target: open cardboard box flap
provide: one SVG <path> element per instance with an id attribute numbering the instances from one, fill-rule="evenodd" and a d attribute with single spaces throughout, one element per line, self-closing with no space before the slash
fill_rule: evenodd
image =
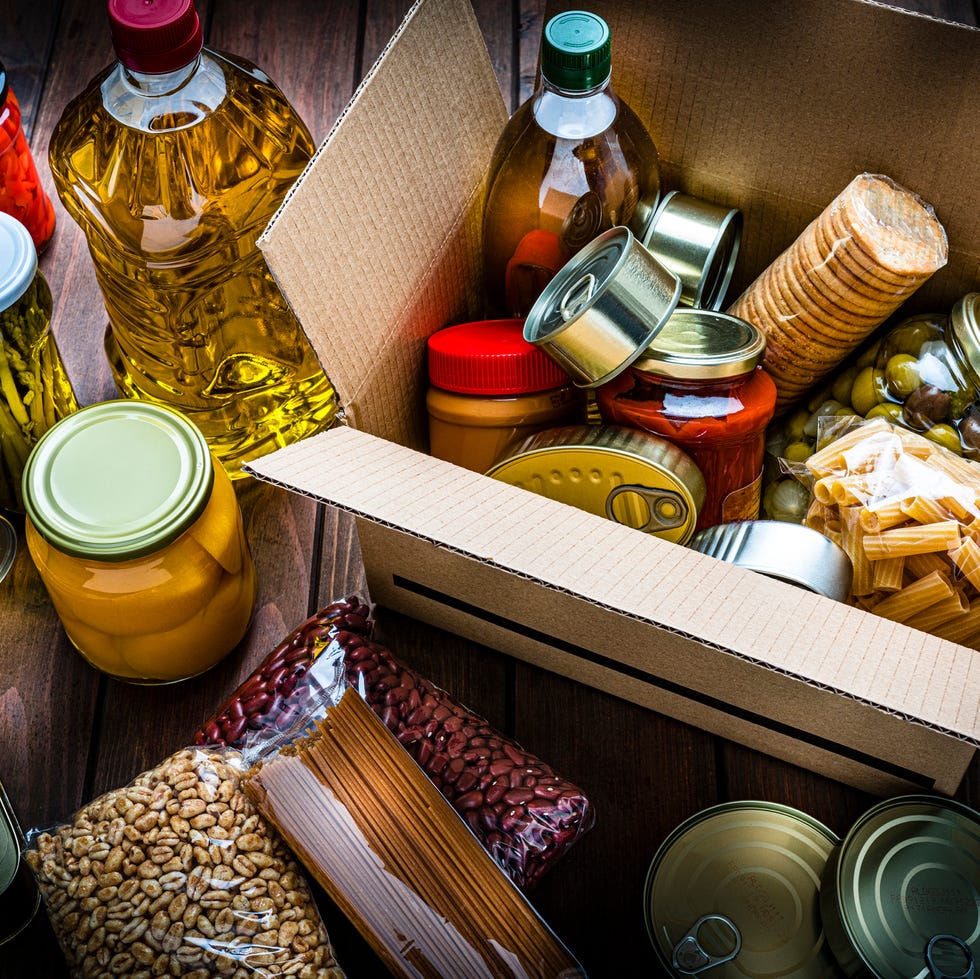
<path id="1" fill-rule="evenodd" d="M 425 340 L 436 328 L 482 315 L 480 223 L 491 153 L 507 116 L 481 34 L 468 0 L 423 0 L 417 3 L 259 243 L 346 406 L 346 425 L 251 463 L 252 473 L 356 513 L 372 598 L 547 667 L 874 791 L 924 785 L 954 791 L 980 738 L 980 657 L 970 651 L 425 456 Z M 978 32 L 852 0 L 815 0 L 808 4 L 665 0 L 657 5 L 595 2 L 591 7 L 611 23 L 615 87 L 645 119 L 661 151 L 665 185 L 743 209 L 744 241 L 731 299 L 861 170 L 887 173 L 934 205 L 951 238 L 951 261 L 915 300 L 944 308 L 977 284 L 978 256 L 964 249 L 980 242 L 980 188 L 959 175 L 980 172 L 976 127 L 966 95 L 979 85 Z"/>

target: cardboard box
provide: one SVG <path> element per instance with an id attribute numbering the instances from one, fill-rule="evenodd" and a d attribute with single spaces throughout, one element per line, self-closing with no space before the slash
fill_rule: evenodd
<path id="1" fill-rule="evenodd" d="M 424 340 L 443 325 L 480 317 L 480 222 L 491 152 L 507 116 L 478 25 L 466 0 L 420 0 L 261 240 L 262 250 L 344 400 L 347 424 L 253 463 L 252 473 L 356 514 L 371 599 L 543 667 L 880 795 L 923 788 L 953 793 L 980 738 L 980 654 L 426 456 Z M 733 298 L 854 176 L 861 171 L 885 172 L 934 205 L 950 236 L 951 262 L 916 297 L 916 304 L 946 308 L 980 283 L 980 181 L 961 179 L 980 172 L 973 94 L 980 83 L 977 31 L 852 0 L 813 0 L 805 5 L 741 0 L 597 2 L 590 7 L 607 19 L 613 36 L 613 85 L 648 124 L 661 153 L 665 185 L 744 210 L 744 243 L 729 298 Z"/>

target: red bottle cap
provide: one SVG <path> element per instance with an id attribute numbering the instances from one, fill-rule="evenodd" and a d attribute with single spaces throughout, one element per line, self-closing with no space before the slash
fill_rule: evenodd
<path id="1" fill-rule="evenodd" d="M 571 383 L 569 376 L 547 353 L 523 338 L 523 319 L 504 319 L 465 323 L 439 330 L 428 338 L 428 360 L 429 380 L 433 386 L 456 393 L 491 396 L 518 395 L 557 388 Z"/>
<path id="2" fill-rule="evenodd" d="M 129 69 L 150 74 L 160 74 L 176 70 L 190 64 L 202 49 L 203 39 L 200 22 L 193 0 L 108 0 L 108 13 L 113 44 L 118 60 Z"/>

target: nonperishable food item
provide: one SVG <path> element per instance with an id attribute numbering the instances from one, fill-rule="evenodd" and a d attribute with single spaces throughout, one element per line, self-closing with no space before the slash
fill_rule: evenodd
<path id="1" fill-rule="evenodd" d="M 659 436 L 637 428 L 604 424 L 560 427 L 529 436 L 488 472 L 488 476 L 676 543 L 686 543 L 694 533 L 698 515 L 706 497 L 706 483 L 699 467 L 683 449 Z M 581 479 L 581 473 L 589 473 L 589 479 Z"/>
<path id="2" fill-rule="evenodd" d="M 767 337 L 764 365 L 778 388 L 777 414 L 795 404 L 864 341 L 949 259 L 946 233 L 930 205 L 886 176 L 865 173 L 856 176 L 780 256 L 751 283 L 728 311 L 757 325 Z"/>
<path id="3" fill-rule="evenodd" d="M 429 454 L 484 474 L 509 446 L 537 430 L 584 420 L 584 397 L 565 372 L 549 355 L 523 338 L 523 319 L 468 322 L 440 329 L 427 340 L 429 388 L 425 399 L 429 420 Z"/>
<path id="4" fill-rule="evenodd" d="M 0 507 L 18 511 L 24 510 L 21 486 L 22 473 L 32 447 L 51 426 L 77 408 L 76 397 L 64 368 L 51 328 L 52 298 L 47 282 L 38 267 L 36 250 L 27 229 L 7 213 L 0 212 Z"/>
<path id="5" fill-rule="evenodd" d="M 195 734 L 195 743 L 244 745 L 251 732 L 286 730 L 295 722 L 303 704 L 304 676 L 321 653 L 340 646 L 346 680 L 361 691 L 376 714 L 466 822 L 478 840 L 517 886 L 528 892 L 595 823 L 595 810 L 582 791 L 552 768 L 395 658 L 386 646 L 369 638 L 372 626 L 367 607 L 355 597 L 325 607 L 293 631 Z"/>
<path id="6" fill-rule="evenodd" d="M 229 749 L 193 749 L 180 750 L 124 787 L 107 792 L 79 810 L 69 822 L 30 833 L 25 858 L 38 883 L 50 921 L 74 977 L 88 979 L 113 975 L 150 975 L 205 979 L 226 976 L 296 976 L 302 979 L 343 979 L 330 940 L 299 866 L 275 829 L 257 812 L 243 790 L 240 754 Z"/>
<path id="7" fill-rule="evenodd" d="M 677 979 L 701 974 L 722 979 L 770 979 L 776 975 L 801 979 L 838 979 L 840 973 L 825 940 L 819 912 L 819 882 L 833 848 L 841 841 L 830 829 L 803 812 L 770 802 L 749 800 L 721 804 L 698 813 L 683 822 L 661 843 L 648 870 L 643 899 L 648 932 L 664 974 Z"/>
<path id="8" fill-rule="evenodd" d="M 308 870 L 360 931 L 394 976 L 409 978 L 421 975 L 446 977 L 477 976 L 553 979 L 585 976 L 583 970 L 522 894 L 487 854 L 462 820 L 353 687 L 348 687 L 320 718 L 313 721 L 301 738 L 261 759 L 250 772 L 246 788 L 260 810 L 279 830 Z"/>
<path id="9" fill-rule="evenodd" d="M 23 475 L 27 546 L 70 641 L 91 664 L 115 678 L 138 683 L 174 682 L 206 671 L 237 645 L 247 630 L 257 594 L 257 581 L 234 488 L 223 468 L 215 464 L 201 431 L 172 409 L 143 402 L 115 400 L 80 409 L 51 428 L 32 451 Z"/>
<path id="10" fill-rule="evenodd" d="M 40 905 L 40 894 L 26 863 L 21 858 L 22 851 L 26 846 L 26 842 L 2 783 L 0 783 L 0 945 L 13 938 L 30 924 Z"/>
<path id="11" fill-rule="evenodd" d="M 839 544 L 852 561 L 852 601 L 869 612 L 980 650 L 980 467 L 882 417 L 854 424 L 842 418 L 843 432 L 804 462 L 812 488 L 806 523 Z"/>
<path id="12" fill-rule="evenodd" d="M 558 14 L 547 22 L 542 38 L 540 83 L 531 98 L 518 108 L 502 132 L 493 155 L 483 225 L 483 244 L 488 311 L 495 316 L 525 317 L 550 278 L 591 239 L 617 225 L 629 226 L 641 235 L 658 203 L 660 192 L 659 158 L 653 141 L 633 110 L 614 93 L 611 81 L 611 36 L 605 20 L 582 9 Z"/>
<path id="13" fill-rule="evenodd" d="M 608 424 L 635 427 L 657 435 L 683 448 L 699 467 L 706 484 L 706 498 L 699 511 L 696 530 L 700 531 L 717 524 L 758 518 L 767 428 L 775 410 L 776 386 L 760 366 L 766 342 L 758 328 L 732 315 L 704 309 L 677 309 L 644 352 L 628 369 L 595 391 L 601 419 Z"/>

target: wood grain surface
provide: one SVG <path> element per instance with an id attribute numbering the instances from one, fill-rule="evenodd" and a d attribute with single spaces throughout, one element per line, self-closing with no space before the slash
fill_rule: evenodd
<path id="1" fill-rule="evenodd" d="M 641 896 L 649 859 L 671 829 L 696 811 L 723 800 L 764 799 L 802 808 L 841 834 L 874 800 L 863 793 L 379 608 L 379 635 L 402 659 L 584 788 L 598 812 L 598 823 L 531 895 L 536 908 L 593 976 L 659 975 L 644 925 Z M 0 777 L 25 830 L 67 818 L 83 801 L 129 780 L 188 742 L 194 730 L 277 642 L 314 608 L 365 588 L 356 535 L 349 517 L 269 486 L 246 481 L 237 486 L 261 586 L 256 616 L 247 638 L 224 662 L 198 679 L 156 689 L 123 684 L 101 677 L 71 650 L 24 547 L 0 591 Z M 306 120 L 318 142 L 325 136 L 409 8 L 408 0 L 282 0 L 274 4 L 242 0 L 197 0 L 208 45 L 249 58 L 267 70 Z M 55 197 L 45 162 L 50 134 L 64 107 L 113 56 L 102 0 L 5 0 L 0 55 L 22 104 L 26 129 L 50 193 Z M 41 265 L 55 296 L 54 331 L 81 404 L 115 396 L 102 346 L 105 318 L 84 238 L 57 203 L 58 229 Z M 533 91 L 544 2 L 478 0 L 474 5 L 504 97 L 513 109 Z M 65 979 L 67 970 L 43 912 L 27 931 L 0 952 L 0 975 L 6 979 Z M 386 974 L 368 947 L 321 891 L 317 900 L 344 968 L 352 978 Z M 907 9 L 976 26 L 978 13 L 972 0 L 907 0 Z M 958 797 L 980 805 L 980 765 L 974 763 Z"/>

